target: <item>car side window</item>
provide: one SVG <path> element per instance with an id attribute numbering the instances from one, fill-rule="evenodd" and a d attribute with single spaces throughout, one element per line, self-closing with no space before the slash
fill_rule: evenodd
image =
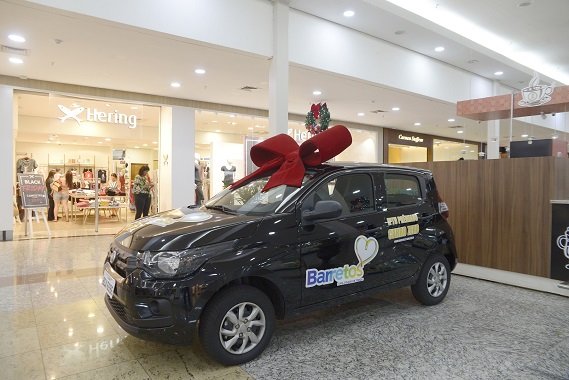
<path id="1" fill-rule="evenodd" d="M 410 175 L 403 174 L 385 173 L 385 180 L 386 201 L 385 207 L 398 207 L 419 204 L 422 200 L 421 189 L 417 177 Z"/>
<path id="2" fill-rule="evenodd" d="M 302 208 L 303 210 L 312 209 L 317 202 L 323 200 L 333 200 L 339 202 L 342 206 L 342 216 L 373 210 L 374 208 L 373 199 L 373 189 L 372 180 L 370 176 L 366 174 L 348 174 L 333 179 L 322 184 L 305 199 Z"/>

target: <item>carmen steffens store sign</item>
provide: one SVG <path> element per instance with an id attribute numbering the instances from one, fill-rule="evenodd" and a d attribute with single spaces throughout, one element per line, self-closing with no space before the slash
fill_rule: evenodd
<path id="1" fill-rule="evenodd" d="M 130 128 L 137 128 L 137 119 L 135 114 L 128 115 L 117 111 L 111 112 L 99 111 L 95 108 L 75 107 L 77 108 L 70 109 L 62 105 L 58 105 L 58 108 L 63 112 L 63 116 L 57 118 L 64 122 L 68 119 L 74 119 L 80 127 L 82 121 L 79 117 L 85 110 L 86 116 L 85 121 L 94 122 L 98 122 L 116 124 L 122 124 L 126 125 Z"/>

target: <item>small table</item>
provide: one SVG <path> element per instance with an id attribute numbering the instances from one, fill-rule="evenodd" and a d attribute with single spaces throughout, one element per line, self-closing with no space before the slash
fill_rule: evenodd
<path id="1" fill-rule="evenodd" d="M 82 207 L 83 211 L 83 224 L 85 224 L 87 217 L 91 214 L 91 210 L 95 210 L 98 208 L 98 210 L 118 210 L 118 221 L 122 221 L 122 214 L 121 209 L 125 208 L 125 221 L 126 223 L 127 215 L 127 207 L 128 207 L 126 203 L 120 203 L 120 205 L 116 206 L 112 206 L 108 205 L 104 206 L 99 205 L 98 207 L 92 206 L 90 205 L 91 206 Z"/>

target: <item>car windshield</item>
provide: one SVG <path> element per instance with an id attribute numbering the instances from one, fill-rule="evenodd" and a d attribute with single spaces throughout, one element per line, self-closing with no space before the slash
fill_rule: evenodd
<path id="1" fill-rule="evenodd" d="M 235 213 L 247 215 L 257 215 L 264 216 L 274 213 L 278 208 L 282 204 L 286 201 L 299 190 L 299 188 L 283 185 L 275 187 L 263 193 L 262 190 L 269 180 L 269 177 L 264 177 L 255 180 L 247 184 L 236 189 L 225 189 L 210 200 L 205 206 L 206 208 L 219 210 L 228 213 Z M 307 173 L 303 180 L 303 186 L 309 179 L 313 178 L 313 174 Z"/>

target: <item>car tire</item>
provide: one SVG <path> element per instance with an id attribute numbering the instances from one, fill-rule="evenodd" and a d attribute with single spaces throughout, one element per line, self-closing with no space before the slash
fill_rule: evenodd
<path id="1" fill-rule="evenodd" d="M 411 286 L 412 293 L 416 300 L 425 305 L 431 306 L 440 303 L 445 297 L 450 286 L 451 276 L 450 266 L 447 259 L 441 255 L 438 254 L 429 256 L 423 265 L 417 282 Z"/>
<path id="2" fill-rule="evenodd" d="M 199 334 L 202 345 L 206 353 L 215 360 L 225 365 L 238 365 L 249 361 L 260 355 L 269 343 L 275 327 L 275 314 L 273 305 L 267 295 L 255 287 L 242 285 L 228 288 L 217 294 L 207 305 L 200 319 Z M 255 314 L 251 320 L 252 313 Z"/>

